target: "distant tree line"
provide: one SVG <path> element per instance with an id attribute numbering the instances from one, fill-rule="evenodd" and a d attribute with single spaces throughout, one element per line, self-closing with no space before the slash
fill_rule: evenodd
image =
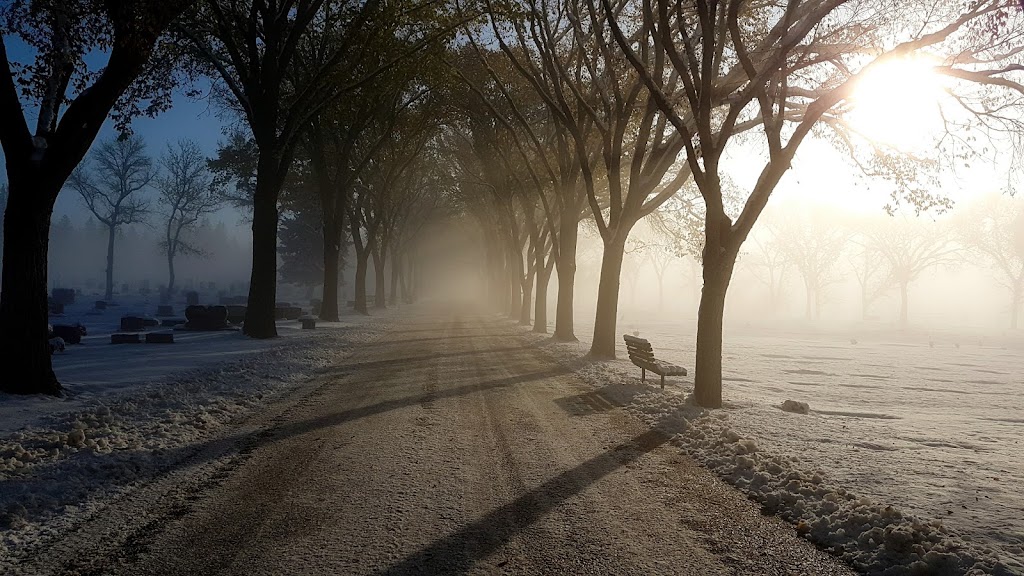
<path id="1" fill-rule="evenodd" d="M 927 210 L 948 204 L 927 182 L 935 171 L 982 154 L 986 134 L 1020 134 L 1020 50 L 1024 28 L 1019 4 L 1004 1 L 909 3 L 895 18 L 891 2 L 812 0 L 785 3 L 519 0 L 449 2 L 310 0 L 149 0 L 97 2 L 86 0 L 23 0 L 0 7 L 0 132 L 10 188 L 5 215 L 0 345 L 25 377 L 2 383 L 7 392 L 60 394 L 45 341 L 48 233 L 54 202 L 66 183 L 75 187 L 111 232 L 150 209 L 121 194 L 152 175 L 144 164 L 120 186 L 77 170 L 107 117 L 126 135 L 136 117 L 159 114 L 195 78 L 213 80 L 212 100 L 241 126 L 212 161 L 212 182 L 250 209 L 253 245 L 245 333 L 258 339 L 276 336 L 274 314 L 283 231 L 289 243 L 320 241 L 324 292 L 323 319 L 337 319 L 341 253 L 350 241 L 355 253 L 355 307 L 368 313 L 367 277 L 371 261 L 377 278 L 374 308 L 388 304 L 384 269 L 391 270 L 390 296 L 415 297 L 420 233 L 431 225 L 456 216 L 474 219 L 481 240 L 489 297 L 497 308 L 539 331 L 548 331 L 544 300 L 551 275 L 558 279 L 554 338 L 576 339 L 572 316 L 580 222 L 594 226 L 602 246 L 591 356 L 614 358 L 620 286 L 636 223 L 668 206 L 688 218 L 688 245 L 698 252 L 703 281 L 697 323 L 694 399 L 702 406 L 719 407 L 722 400 L 722 327 L 727 292 L 738 261 L 771 196 L 809 135 L 825 135 L 864 169 L 898 182 L 895 202 Z M 933 158 L 919 159 L 864 139 L 848 121 L 858 81 L 874 67 L 927 52 L 965 113 L 946 124 L 952 134 L 973 136 L 940 141 Z M 815 250 L 799 241 L 778 245 L 803 280 L 812 316 L 828 289 L 829 267 L 814 254 L 835 252 L 839 238 L 814 235 Z M 173 233 L 190 218 L 171 207 L 164 236 L 170 279 L 174 257 L 197 247 Z M 759 151 L 745 168 L 757 176 L 742 188 L 729 179 L 727 156 L 740 145 Z M 903 290 L 916 279 L 921 266 L 899 262 L 899 249 L 885 259 Z M 6 45 L 14 37 L 33 50 L 33 61 L 11 64 Z M 107 61 L 90 70 L 85 54 L 101 54 Z M 101 146 L 85 168 L 103 165 Z M 924 251 L 924 260 L 946 257 L 941 249 Z"/>

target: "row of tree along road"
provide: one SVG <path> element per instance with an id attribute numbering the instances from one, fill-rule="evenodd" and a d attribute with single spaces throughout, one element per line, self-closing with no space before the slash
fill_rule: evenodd
<path id="1" fill-rule="evenodd" d="M 614 357 L 619 286 L 625 248 L 636 222 L 669 204 L 687 216 L 702 264 L 703 286 L 698 318 L 694 397 L 702 406 L 721 406 L 722 321 L 726 294 L 742 246 L 801 145 L 814 133 L 825 133 L 867 167 L 898 182 L 897 200 L 927 209 L 943 203 L 921 184 L 923 174 L 982 150 L 981 140 L 963 133 L 1020 134 L 1022 15 L 1017 1 L 883 3 L 879 0 L 791 0 L 787 2 L 630 0 L 494 0 L 462 2 L 291 0 L 42 0 L 9 3 L 0 9 L 0 131 L 10 188 L 5 217 L 0 346 L 23 378 L 3 380 L 5 392 L 60 394 L 45 341 L 47 237 L 55 199 L 67 183 L 111 222 L 124 221 L 141 208 L 78 168 L 107 117 L 125 131 L 134 117 L 162 112 L 174 92 L 200 78 L 213 79 L 212 100 L 238 118 L 243 131 L 217 156 L 217 184 L 252 209 L 253 261 L 244 332 L 253 338 L 273 337 L 281 216 L 315 222 L 323 243 L 323 319 L 337 319 L 340 254 L 349 240 L 356 251 L 356 308 L 366 312 L 365 278 L 372 258 L 377 275 L 376 305 L 385 305 L 385 262 L 392 263 L 392 297 L 421 262 L 412 250 L 425 229 L 452 215 L 472 216 L 485 240 L 488 284 L 494 301 L 526 322 L 546 331 L 547 283 L 558 276 L 554 338 L 573 340 L 572 305 L 580 220 L 592 220 L 604 245 L 591 354 L 600 359 Z M 858 82 L 875 68 L 925 54 L 965 112 L 949 119 L 949 134 L 927 162 L 865 139 L 848 120 Z M 744 168 L 757 174 L 751 185 L 737 189 L 727 176 L 728 155 L 739 146 L 755 150 Z M 12 62 L 7 52 L 12 40 L 31 48 L 30 62 Z M 107 57 L 102 69 L 88 69 L 93 54 Z"/>

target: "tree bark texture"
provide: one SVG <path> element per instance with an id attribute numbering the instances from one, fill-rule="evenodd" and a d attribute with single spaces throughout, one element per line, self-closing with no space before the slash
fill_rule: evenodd
<path id="1" fill-rule="evenodd" d="M 371 251 L 372 255 L 375 277 L 374 308 L 381 309 L 386 308 L 386 280 L 385 269 L 386 271 L 385 254 L 386 248 L 382 247 L 378 245 Z"/>
<path id="2" fill-rule="evenodd" d="M 361 314 L 368 315 L 366 284 L 369 255 L 369 250 L 365 249 L 361 251 L 357 251 L 357 262 L 355 274 L 355 284 L 354 307 L 355 311 Z"/>
<path id="3" fill-rule="evenodd" d="M 108 225 L 108 238 L 106 258 L 106 262 L 105 279 L 106 283 L 105 288 L 105 300 L 110 301 L 113 299 L 113 283 L 114 247 L 116 232 L 116 226 L 112 225 Z"/>
<path id="4" fill-rule="evenodd" d="M 551 270 L 550 268 L 539 267 L 536 276 L 536 290 L 534 310 L 534 318 L 533 331 L 539 333 L 548 333 L 547 306 L 547 300 Z"/>
<path id="5" fill-rule="evenodd" d="M 256 190 L 254 196 L 252 229 L 253 241 L 253 259 L 247 307 L 243 328 L 244 334 L 256 338 L 271 338 L 277 336 L 275 315 L 277 270 L 277 241 L 279 217 L 278 197 L 289 165 L 282 158 L 283 154 L 261 151 L 257 171 Z"/>
<path id="6" fill-rule="evenodd" d="M 574 287 L 576 268 L 576 254 L 578 235 L 578 221 L 563 216 L 559 229 L 558 239 L 559 243 L 559 257 L 556 263 L 558 286 L 555 325 L 553 339 L 564 342 L 577 341 L 574 331 L 573 307 L 574 303 Z"/>
<path id="7" fill-rule="evenodd" d="M 626 234 L 615 236 L 604 244 L 599 284 L 593 339 L 589 355 L 597 359 L 615 359 L 616 326 L 620 288 L 620 281 L 625 245 Z"/>
<path id="8" fill-rule="evenodd" d="M 722 404 L 722 352 L 724 313 L 726 296 L 737 254 L 722 251 L 715 255 L 705 254 L 704 263 L 703 284 L 698 315 L 696 353 L 694 377 L 694 397 L 697 404 L 707 408 L 720 408 Z"/>
<path id="9" fill-rule="evenodd" d="M 49 190 L 30 190 L 26 181 L 11 179 L 7 208 L 4 213 L 3 273 L 0 288 L 0 344 L 5 360 L 6 377 L 0 379 L 0 391 L 15 394 L 44 394 L 61 396 L 62 388 L 52 368 L 52 360 L 48 340 L 47 263 L 50 222 L 53 203 L 48 199 L 56 197 L 56 193 Z"/>

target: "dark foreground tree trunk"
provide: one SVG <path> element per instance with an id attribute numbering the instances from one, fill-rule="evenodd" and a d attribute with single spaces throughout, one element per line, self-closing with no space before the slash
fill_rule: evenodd
<path id="1" fill-rule="evenodd" d="M 390 290 L 388 296 L 388 303 L 393 306 L 399 304 L 399 299 L 398 288 L 401 275 L 401 270 L 400 255 L 393 249 L 390 260 L 391 273 L 390 282 Z"/>
<path id="2" fill-rule="evenodd" d="M 368 315 L 366 288 L 366 284 L 369 255 L 369 250 L 364 249 L 363 251 L 357 251 L 357 262 L 355 274 L 355 284 L 354 307 L 355 311 L 364 315 Z"/>
<path id="3" fill-rule="evenodd" d="M 519 324 L 523 326 L 529 326 L 531 323 L 531 307 L 533 295 L 532 296 L 533 283 L 535 275 L 535 269 L 527 261 L 526 266 L 530 271 L 524 274 L 524 268 L 523 264 L 519 264 L 520 281 L 522 296 L 519 315 Z M 522 257 L 519 261 L 522 262 Z"/>
<path id="4" fill-rule="evenodd" d="M 625 240 L 625 233 L 621 237 L 615 237 L 609 242 L 605 242 L 600 275 L 594 331 L 592 344 L 589 354 L 592 358 L 601 359 L 615 359 L 616 325 L 621 272 L 624 254 Z"/>
<path id="5" fill-rule="evenodd" d="M 722 404 L 722 346 L 725 300 L 735 262 L 736 254 L 722 253 L 714 258 L 705 257 L 703 277 L 704 281 L 698 314 L 696 353 L 694 376 L 694 400 L 700 406 L 708 408 L 720 408 Z"/>
<path id="6" fill-rule="evenodd" d="M 553 338 L 558 341 L 577 341 L 574 331 L 573 307 L 574 301 L 574 287 L 576 268 L 576 253 L 578 233 L 578 222 L 573 220 L 569 222 L 561 222 L 558 238 L 559 244 L 559 257 L 556 263 L 558 283 L 558 290 L 556 300 L 556 314 Z"/>
<path id="7" fill-rule="evenodd" d="M 534 320 L 533 331 L 539 333 L 547 333 L 548 329 L 547 312 L 547 299 L 549 283 L 551 275 L 551 268 L 546 268 L 540 267 L 536 275 L 536 290 L 534 312 Z"/>
<path id="8" fill-rule="evenodd" d="M 324 242 L 324 278 L 321 307 L 319 318 L 324 321 L 339 321 L 339 298 L 340 250 L 337 242 Z"/>
<path id="9" fill-rule="evenodd" d="M 53 371 L 48 340 L 47 267 L 49 231 L 53 203 L 47 199 L 57 197 L 52 191 L 23 189 L 24 183 L 11 179 L 7 208 L 4 214 L 3 261 L 4 272 L 0 289 L 0 346 L 4 359 L 17 359 L 16 371 L 11 371 L 12 366 L 5 360 L 5 374 L 0 380 L 0 391 L 15 394 L 36 394 L 61 395 L 62 389 Z"/>
<path id="10" fill-rule="evenodd" d="M 254 197 L 252 229 L 253 239 L 253 259 L 249 293 L 243 329 L 246 335 L 256 338 L 269 338 L 277 336 L 275 314 L 277 267 L 277 238 L 279 217 L 278 200 L 283 175 L 278 173 L 280 163 L 266 157 L 261 152 L 258 170 L 256 190 Z"/>
<path id="11" fill-rule="evenodd" d="M 373 263 L 375 274 L 375 290 L 374 307 L 380 309 L 386 308 L 386 292 L 385 261 L 384 252 L 385 248 L 375 248 L 372 252 Z"/>
<path id="12" fill-rule="evenodd" d="M 105 300 L 111 301 L 113 297 L 113 276 L 114 254 L 114 246 L 116 230 L 116 226 L 108 226 L 108 241 L 106 259 L 106 277 Z"/>
<path id="13" fill-rule="evenodd" d="M 325 216 L 323 220 L 323 232 L 324 276 L 321 308 L 319 318 L 324 321 L 339 321 L 339 305 L 338 300 L 339 294 L 341 226 L 337 218 Z"/>

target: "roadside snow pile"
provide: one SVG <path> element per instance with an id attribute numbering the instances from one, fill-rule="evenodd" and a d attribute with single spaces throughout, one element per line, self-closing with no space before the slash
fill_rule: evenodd
<path id="1" fill-rule="evenodd" d="M 780 407 L 781 410 L 792 413 L 801 414 L 808 414 L 810 410 L 808 403 L 791 400 L 785 400 Z"/>
<path id="2" fill-rule="evenodd" d="M 861 573 L 880 576 L 978 574 L 1013 575 L 1022 573 L 1001 562 L 994 549 L 974 544 L 939 520 L 926 521 L 850 493 L 830 480 L 823 470 L 815 469 L 797 455 L 785 457 L 763 452 L 754 438 L 745 437 L 730 426 L 730 413 L 739 407 L 727 405 L 724 409 L 711 411 L 695 406 L 690 396 L 637 385 L 637 379 L 626 372 L 629 364 L 618 362 L 585 364 L 575 372 L 578 376 L 603 390 L 653 426 L 673 435 L 673 442 L 690 456 L 744 492 L 768 511 L 794 524 L 801 535 L 841 557 Z M 556 359 L 570 365 L 580 356 L 576 345 L 547 345 L 548 349 Z M 795 402 L 792 412 L 803 407 Z"/>
<path id="3" fill-rule="evenodd" d="M 24 545 L 54 535 L 132 485 L 151 478 L 200 450 L 216 430 L 236 421 L 267 402 L 297 387 L 318 369 L 333 364 L 352 341 L 364 340 L 372 329 L 361 326 L 355 329 L 322 331 L 315 338 L 303 337 L 220 365 L 182 372 L 168 380 L 141 383 L 126 392 L 73 400 L 77 409 L 50 415 L 0 439 L 0 564 Z M 13 404 L 23 399 L 9 398 Z"/>

